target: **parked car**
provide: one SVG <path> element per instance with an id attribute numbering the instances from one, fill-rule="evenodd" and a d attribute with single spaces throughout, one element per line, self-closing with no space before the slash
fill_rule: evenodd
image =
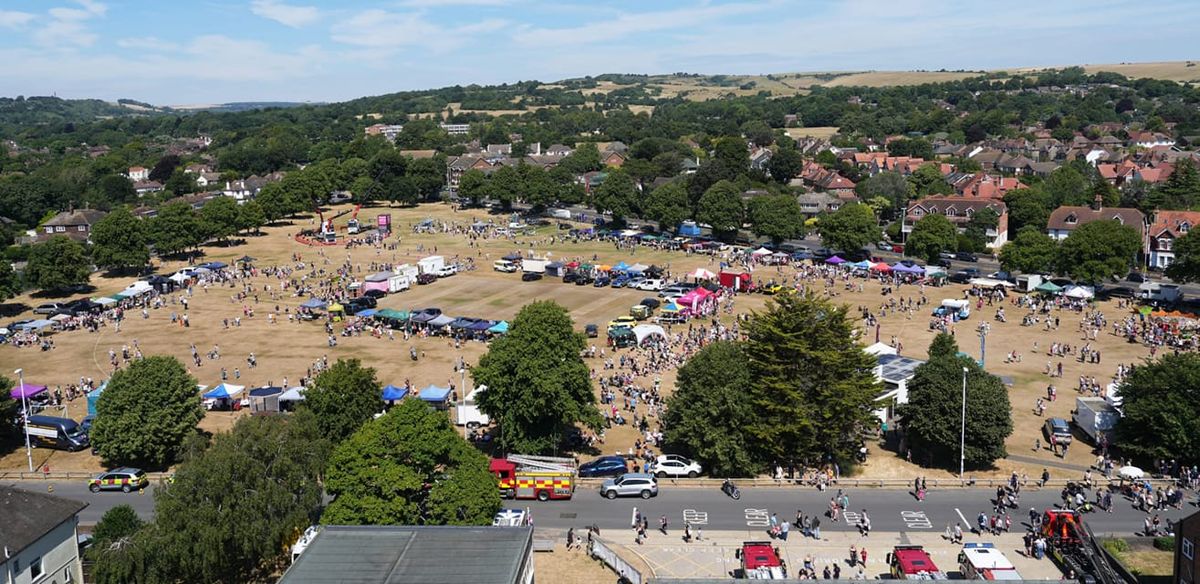
<path id="1" fill-rule="evenodd" d="M 967 268 L 965 269 L 959 270 L 953 273 L 949 276 L 949 280 L 954 283 L 965 284 L 967 283 L 972 279 L 980 277 L 980 270 L 973 268 Z"/>
<path id="2" fill-rule="evenodd" d="M 538 272 L 523 272 L 521 279 L 526 282 L 540 280 L 543 278 L 543 274 Z"/>
<path id="3" fill-rule="evenodd" d="M 1147 279 L 1144 274 L 1135 271 L 1130 273 L 1126 276 L 1125 280 L 1129 282 L 1139 283 L 1143 283 L 1147 281 Z"/>
<path id="4" fill-rule="evenodd" d="M 424 285 L 429 284 L 434 282 L 438 279 L 437 275 L 430 273 L 422 273 L 417 276 L 416 280 L 419 285 Z"/>
<path id="5" fill-rule="evenodd" d="M 586 336 L 590 338 L 594 338 L 598 337 L 599 332 L 598 325 L 594 324 L 587 324 L 585 327 L 585 332 Z"/>
<path id="6" fill-rule="evenodd" d="M 98 310 L 103 307 L 89 299 L 83 298 L 66 303 L 66 308 L 74 315 L 80 315 L 90 313 Z"/>
<path id="7" fill-rule="evenodd" d="M 364 293 L 362 297 L 378 299 L 387 296 L 387 292 L 380 290 L 369 290 Z"/>
<path id="8" fill-rule="evenodd" d="M 626 288 L 641 289 L 641 285 L 646 279 L 643 277 L 637 276 L 639 277 L 633 277 L 627 282 L 625 286 Z"/>
<path id="9" fill-rule="evenodd" d="M 651 297 L 647 297 L 643 299 L 638 303 L 649 308 L 652 310 L 658 309 L 661 305 L 661 301 L 656 298 Z"/>
<path id="10" fill-rule="evenodd" d="M 652 475 L 645 473 L 627 473 L 605 481 L 600 488 L 601 495 L 609 499 L 614 499 L 619 496 L 639 496 L 644 499 L 648 499 L 658 494 L 658 486 L 656 478 Z"/>
<path id="11" fill-rule="evenodd" d="M 136 490 L 140 490 L 149 485 L 149 480 L 144 471 L 135 468 L 123 467 L 99 474 L 88 481 L 88 489 L 95 494 L 102 490 L 120 490 L 126 493 Z"/>
<path id="12" fill-rule="evenodd" d="M 660 457 L 660 459 L 656 460 L 649 471 L 661 478 L 669 476 L 674 477 L 680 477 L 685 476 L 689 478 L 694 478 L 702 473 L 702 466 L 697 462 L 685 459 L 681 459 L 674 457 L 665 459 Z"/>
<path id="13" fill-rule="evenodd" d="M 948 260 L 952 260 L 956 259 L 956 255 L 954 252 L 944 251 L 938 254 L 939 259 Z"/>
<path id="14" fill-rule="evenodd" d="M 680 285 L 676 284 L 665 288 L 657 294 L 659 297 L 678 296 L 682 296 L 688 293 L 690 290 Z"/>
<path id="15" fill-rule="evenodd" d="M 575 281 L 575 285 L 580 286 L 585 286 L 590 284 L 594 281 L 591 276 L 585 273 L 579 275 Z"/>
<path id="16" fill-rule="evenodd" d="M 665 285 L 664 281 L 660 279 L 655 278 L 653 279 L 647 279 L 638 284 L 636 287 L 641 290 L 648 291 L 660 291 Z"/>
<path id="17" fill-rule="evenodd" d="M 876 243 L 876 248 L 881 251 L 892 251 L 892 245 L 885 241 L 880 241 Z"/>
<path id="18" fill-rule="evenodd" d="M 621 288 L 626 286 L 631 279 L 628 275 L 622 274 L 613 279 L 611 283 L 611 287 L 616 288 Z"/>
<path id="19" fill-rule="evenodd" d="M 572 271 L 573 272 L 568 272 L 562 276 L 562 283 L 567 284 L 575 283 L 580 277 L 579 273 Z"/>
<path id="20" fill-rule="evenodd" d="M 56 302 L 50 302 L 48 303 L 44 303 L 36 307 L 33 311 L 35 314 L 50 315 L 57 315 L 65 312 L 69 312 L 65 304 Z"/>
<path id="21" fill-rule="evenodd" d="M 602 276 L 595 279 L 594 284 L 593 282 L 594 287 L 605 287 L 610 286 L 611 280 L 608 276 Z"/>
<path id="22" fill-rule="evenodd" d="M 1047 441 L 1051 440 L 1051 436 L 1054 436 L 1054 440 L 1060 445 L 1071 443 L 1073 438 L 1069 423 L 1064 418 L 1048 418 L 1043 426 L 1043 434 Z"/>
<path id="23" fill-rule="evenodd" d="M 973 263 L 978 261 L 978 257 L 974 253 L 968 252 L 958 252 L 955 256 L 957 260 L 965 262 L 971 262 Z"/>
<path id="24" fill-rule="evenodd" d="M 580 465 L 578 469 L 578 476 L 582 478 L 587 477 L 616 477 L 626 473 L 627 469 L 627 464 L 624 458 L 620 456 L 611 455 L 601 457 Z"/>
<path id="25" fill-rule="evenodd" d="M 448 264 L 437 270 L 436 275 L 439 278 L 452 276 L 457 274 L 458 270 L 456 266 L 452 264 Z"/>
<path id="26" fill-rule="evenodd" d="M 616 318 L 608 323 L 608 329 L 612 329 L 616 328 L 625 327 L 631 328 L 637 325 L 637 320 L 632 316 L 628 315 L 624 315 Z"/>

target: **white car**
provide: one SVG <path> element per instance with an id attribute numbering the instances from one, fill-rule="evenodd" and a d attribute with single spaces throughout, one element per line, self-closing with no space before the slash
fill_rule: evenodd
<path id="1" fill-rule="evenodd" d="M 694 478 L 702 473 L 702 466 L 698 463 L 676 455 L 665 455 L 659 457 L 652 467 L 651 472 L 660 478 L 665 477 L 683 477 Z"/>
<path id="2" fill-rule="evenodd" d="M 646 279 L 637 285 L 637 289 L 645 291 L 658 291 L 663 289 L 665 285 L 664 281 L 661 279 Z"/>
<path id="3" fill-rule="evenodd" d="M 455 275 L 458 271 L 456 266 L 452 265 L 446 265 L 441 268 L 435 272 L 435 275 L 440 278 L 448 277 Z"/>

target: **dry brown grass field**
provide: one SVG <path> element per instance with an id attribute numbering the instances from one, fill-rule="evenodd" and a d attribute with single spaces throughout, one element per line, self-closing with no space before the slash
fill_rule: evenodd
<path id="1" fill-rule="evenodd" d="M 378 370 L 380 383 L 401 384 L 409 380 L 418 388 L 431 384 L 463 386 L 452 365 L 460 357 L 474 364 L 487 346 L 473 341 L 456 350 L 445 338 L 411 340 L 338 336 L 338 346 L 330 348 L 321 323 L 289 323 L 285 317 L 269 325 L 267 313 L 297 307 L 304 299 L 287 295 L 273 301 L 264 286 L 278 289 L 276 280 L 260 277 L 251 280 L 259 298 L 245 302 L 256 314 L 227 329 L 221 321 L 242 315 L 243 302 L 234 301 L 235 288 L 195 288 L 189 311 L 190 328 L 170 324 L 171 311 L 182 312 L 178 304 L 151 311 L 147 320 L 132 312 L 118 332 L 108 325 L 96 333 L 68 331 L 53 335 L 56 348 L 50 351 L 0 345 L 0 372 L 23 367 L 27 382 L 55 386 L 76 382 L 81 375 L 101 380 L 109 376 L 108 352 L 137 341 L 145 354 L 172 354 L 185 363 L 201 385 L 217 385 L 221 368 L 240 370 L 239 385 L 295 384 L 317 358 L 358 358 Z M 228 260 L 248 254 L 257 258 L 260 266 L 288 264 L 293 253 L 310 266 L 330 269 L 348 258 L 367 275 L 371 261 L 410 263 L 435 251 L 448 259 L 472 257 L 480 268 L 381 299 L 380 308 L 438 307 L 450 315 L 510 320 L 525 303 L 540 299 L 554 300 L 569 309 L 579 330 L 589 323 L 603 325 L 649 294 L 633 290 L 566 285 L 551 279 L 525 283 L 516 275 L 493 272 L 491 261 L 518 248 L 559 258 L 598 258 L 601 263 L 634 262 L 657 264 L 679 275 L 701 266 L 718 271 L 714 258 L 662 251 L 617 251 L 610 243 L 547 243 L 556 227 L 542 227 L 536 235 L 507 240 L 483 240 L 474 248 L 459 234 L 414 234 L 410 228 L 424 218 L 463 223 L 489 218 L 479 211 L 459 211 L 436 203 L 417 208 L 365 209 L 361 215 L 368 220 L 383 211 L 392 213 L 399 246 L 395 252 L 370 248 L 308 247 L 295 242 L 290 235 L 312 224 L 309 218 L 271 228 L 237 246 L 205 248 L 205 260 Z M 994 310 L 985 307 L 955 329 L 962 350 L 976 357 L 980 349 L 974 327 L 985 319 L 993 325 L 988 341 L 988 370 L 1016 381 L 1010 390 L 1016 430 L 1008 442 L 1010 453 L 1047 461 L 1055 460 L 1048 450 L 1031 450 L 1043 419 L 1032 414 L 1034 402 L 1051 382 L 1059 386 L 1059 400 L 1049 404 L 1048 415 L 1068 417 L 1073 406 L 1075 381 L 1080 374 L 1094 375 L 1105 384 L 1119 362 L 1131 363 L 1149 355 L 1145 348 L 1104 333 L 1092 345 L 1103 353 L 1103 365 L 1084 365 L 1067 358 L 1064 379 L 1051 380 L 1042 373 L 1048 359 L 1044 350 L 1053 341 L 1082 345 L 1078 314 L 1064 311 L 1058 331 L 1019 326 L 1020 312 L 1010 306 L 1008 324 L 990 319 Z M 881 340 L 897 337 L 907 355 L 921 357 L 933 337 L 925 311 L 908 318 L 891 312 L 882 319 Z M 917 469 L 890 452 L 876 450 L 861 472 L 865 476 L 949 478 L 950 473 Z M 35 464 L 50 464 L 53 470 L 89 470 L 99 468 L 99 461 L 87 452 L 71 453 L 37 450 Z M 863 291 L 832 288 L 833 301 L 847 305 L 855 316 L 860 305 L 877 310 L 884 299 L 878 282 L 865 282 Z M 601 451 L 626 450 L 636 437 L 627 425 L 610 430 Z M 213 431 L 227 430 L 241 413 L 209 412 L 200 427 Z M 133 279 L 95 276 L 96 295 L 115 294 Z M 737 313 L 761 309 L 770 297 L 749 294 L 734 301 Z M 191 343 L 203 354 L 218 344 L 222 358 L 194 367 L 189 357 Z M 1017 471 L 1040 474 L 1039 464 L 1002 461 L 991 475 Z M 962 286 L 924 289 L 931 302 L 962 295 Z M 0 459 L 0 470 L 24 467 L 24 453 L 17 451 Z M 68 415 L 79 420 L 85 414 L 86 400 L 78 399 L 68 405 Z M 1087 464 L 1091 458 L 1083 447 L 1072 449 L 1068 463 Z M 787 277 L 792 269 L 758 269 L 756 278 Z M 43 301 L 25 296 L 12 300 L 27 307 L 20 317 L 31 317 L 28 307 Z M 1004 354 L 1015 349 L 1024 356 L 1022 363 L 1002 363 Z M 1099 305 L 1111 320 L 1123 316 L 1113 304 Z M 156 266 L 160 273 L 171 273 L 183 265 L 178 261 Z M 662 374 L 664 393 L 673 391 L 675 375 Z M 922 292 L 916 287 L 903 287 L 895 294 L 913 298 Z M 414 364 L 407 355 L 410 345 L 426 354 Z M 260 366 L 249 370 L 245 359 L 253 351 Z M 1042 352 L 1032 352 L 1035 341 Z M 599 370 L 599 358 L 590 364 Z"/>
<path id="2" fill-rule="evenodd" d="M 1105 64 L 1090 64 L 1082 65 L 1087 73 L 1092 74 L 1103 71 L 1115 72 L 1131 78 L 1150 78 L 1174 81 L 1181 83 L 1196 84 L 1200 83 L 1200 66 L 1196 60 L 1183 61 Z M 1011 71 L 1031 72 L 1046 68 L 1044 67 L 1017 68 Z"/>

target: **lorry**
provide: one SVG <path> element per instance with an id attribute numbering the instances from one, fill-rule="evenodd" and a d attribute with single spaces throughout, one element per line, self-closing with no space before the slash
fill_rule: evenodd
<path id="1" fill-rule="evenodd" d="M 948 576 L 943 572 L 939 570 L 928 552 L 918 545 L 900 545 L 894 547 L 892 552 L 888 553 L 886 558 L 892 578 L 897 579 L 926 580 L 948 580 Z"/>
<path id="2" fill-rule="evenodd" d="M 32 447 L 43 446 L 54 449 L 73 451 L 82 450 L 90 445 L 89 437 L 79 424 L 72 419 L 41 415 L 33 415 L 28 417 L 27 430 Z"/>
<path id="3" fill-rule="evenodd" d="M 786 570 L 777 552 L 769 541 L 754 541 L 752 542 L 744 542 L 741 548 L 737 550 L 736 554 L 741 563 L 741 576 L 745 579 L 774 580 L 786 580 Z"/>
<path id="4" fill-rule="evenodd" d="M 958 557 L 960 572 L 964 579 L 1003 580 L 1019 580 L 1023 579 L 1015 567 L 993 543 L 965 543 Z"/>
<path id="5" fill-rule="evenodd" d="M 446 265 L 445 261 L 443 256 L 435 255 L 426 257 L 418 260 L 418 269 L 421 274 L 430 274 L 437 275 Z"/>
<path id="6" fill-rule="evenodd" d="M 1113 436 L 1114 429 L 1121 416 L 1120 412 L 1104 398 L 1098 397 L 1077 397 L 1075 410 L 1073 414 L 1072 421 L 1088 438 L 1094 444 L 1098 444 L 1101 435 L 1105 435 L 1111 443 Z"/>
<path id="7" fill-rule="evenodd" d="M 510 499 L 536 499 L 543 502 L 552 499 L 571 499 L 575 487 L 577 471 L 574 459 L 568 458 L 523 455 L 509 455 L 504 458 L 495 458 L 490 461 L 489 470 L 497 477 L 501 496 Z"/>
<path id="8" fill-rule="evenodd" d="M 481 385 L 467 394 L 463 403 L 455 406 L 455 421 L 457 425 L 466 427 L 472 429 L 490 424 L 490 420 L 489 416 L 481 411 L 477 405 L 476 400 L 479 395 L 488 388 L 486 385 Z"/>
<path id="9" fill-rule="evenodd" d="M 1147 282 L 1139 285 L 1138 297 L 1143 300 L 1159 303 L 1176 303 L 1183 301 L 1183 294 L 1178 285 L 1174 284 L 1162 284 L 1154 282 Z"/>

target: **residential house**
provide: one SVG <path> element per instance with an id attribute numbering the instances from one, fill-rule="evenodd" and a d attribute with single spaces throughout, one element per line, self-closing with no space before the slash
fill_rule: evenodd
<path id="1" fill-rule="evenodd" d="M 816 162 L 806 161 L 802 167 L 799 177 L 803 183 L 818 190 L 830 192 L 836 195 L 853 195 L 856 184 L 832 170 L 826 169 Z"/>
<path id="2" fill-rule="evenodd" d="M 615 152 L 623 154 L 627 153 L 629 149 L 627 145 L 620 141 L 614 141 L 602 144 L 600 150 L 602 154 L 605 152 Z"/>
<path id="3" fill-rule="evenodd" d="M 546 148 L 544 154 L 548 156 L 564 157 L 569 155 L 574 151 L 573 148 L 560 144 L 553 144 Z"/>
<path id="4" fill-rule="evenodd" d="M 0 541 L 3 545 L 3 555 L 0 559 L 0 571 L 6 584 L 43 584 L 84 582 L 78 542 L 78 515 L 88 504 L 81 501 L 0 485 Z"/>
<path id="5" fill-rule="evenodd" d="M 212 173 L 213 169 L 207 164 L 194 163 L 188 165 L 184 168 L 184 172 L 188 174 L 201 175 L 207 173 Z"/>
<path id="6" fill-rule="evenodd" d="M 150 170 L 146 168 L 138 166 L 133 166 L 128 169 L 127 176 L 130 180 L 135 182 L 148 180 L 149 178 Z"/>
<path id="7" fill-rule="evenodd" d="M 134 188 L 136 193 L 140 197 L 157 192 L 161 192 L 164 188 L 164 185 L 156 181 L 139 181 L 134 183 Z"/>
<path id="8" fill-rule="evenodd" d="M 38 241 L 44 241 L 56 235 L 65 235 L 77 241 L 88 241 L 94 224 L 104 217 L 107 213 L 97 210 L 88 209 L 72 210 L 74 209 L 59 213 L 41 225 L 38 235 Z"/>
<path id="9" fill-rule="evenodd" d="M 440 123 L 439 127 L 450 135 L 467 135 L 470 131 L 470 124 L 462 124 Z"/>
<path id="10" fill-rule="evenodd" d="M 1014 177 L 1006 177 L 996 176 L 982 171 L 971 174 L 952 172 L 945 175 L 945 179 L 954 189 L 957 195 L 967 197 L 1001 199 L 1010 191 L 1028 187 Z"/>
<path id="11" fill-rule="evenodd" d="M 1175 140 L 1161 133 L 1141 131 L 1142 132 L 1129 132 L 1129 142 L 1131 146 L 1144 148 L 1165 147 L 1171 147 L 1177 144 Z"/>
<path id="12" fill-rule="evenodd" d="M 255 197 L 267 183 L 282 180 L 284 174 L 276 172 L 265 176 L 261 176 L 253 175 L 244 179 L 232 181 L 227 181 L 221 193 L 225 196 L 233 197 L 240 204 Z"/>
<path id="13" fill-rule="evenodd" d="M 826 192 L 809 192 L 797 195 L 797 200 L 803 213 L 808 217 L 818 216 L 819 214 L 836 212 L 843 204 L 842 199 L 832 193 Z"/>
<path id="14" fill-rule="evenodd" d="M 1008 221 L 1007 208 L 1004 202 L 998 199 L 952 196 L 936 196 L 921 199 L 911 202 L 906 212 L 902 228 L 905 240 L 918 220 L 930 214 L 942 214 L 954 224 L 960 233 L 965 231 L 967 224 L 976 213 L 986 208 L 991 208 L 1000 216 L 996 228 L 987 230 L 988 241 L 987 246 L 993 249 L 998 249 L 1008 241 Z"/>
<path id="15" fill-rule="evenodd" d="M 512 143 L 506 143 L 504 144 L 490 144 L 486 146 L 485 151 L 486 155 L 490 157 L 507 156 L 512 156 Z"/>
<path id="16" fill-rule="evenodd" d="M 621 167 L 626 160 L 626 156 L 623 152 L 613 151 L 605 151 L 600 153 L 601 161 L 602 164 L 607 167 Z"/>
<path id="17" fill-rule="evenodd" d="M 1149 268 L 1164 269 L 1174 261 L 1173 242 L 1180 237 L 1187 234 L 1193 228 L 1200 225 L 1200 211 L 1156 211 L 1153 221 L 1148 228 L 1146 255 Z"/>
<path id="18" fill-rule="evenodd" d="M 1195 512 L 1180 520 L 1175 526 L 1175 542 L 1174 565 L 1172 580 L 1173 584 L 1196 584 L 1200 574 L 1200 561 L 1198 561 L 1196 551 L 1200 544 L 1200 512 Z"/>
<path id="19" fill-rule="evenodd" d="M 1047 225 L 1047 234 L 1057 240 L 1062 240 L 1069 236 L 1072 231 L 1082 225 L 1099 220 L 1115 220 L 1136 230 L 1144 242 L 1147 228 L 1145 216 L 1139 210 L 1130 208 L 1104 208 L 1101 199 L 1098 197 L 1091 207 L 1075 206 L 1063 206 L 1056 209 L 1051 213 Z"/>
<path id="20" fill-rule="evenodd" d="M 207 188 L 220 182 L 220 174 L 213 172 L 203 172 L 196 176 L 195 181 L 198 186 L 202 188 Z"/>
<path id="21" fill-rule="evenodd" d="M 767 148 L 756 148 L 750 152 L 750 167 L 755 170 L 766 172 L 768 164 L 773 154 L 771 150 Z"/>
<path id="22" fill-rule="evenodd" d="M 384 136 L 389 142 L 394 142 L 398 136 L 403 130 L 404 126 L 401 124 L 374 124 L 363 129 L 366 136 Z"/>

